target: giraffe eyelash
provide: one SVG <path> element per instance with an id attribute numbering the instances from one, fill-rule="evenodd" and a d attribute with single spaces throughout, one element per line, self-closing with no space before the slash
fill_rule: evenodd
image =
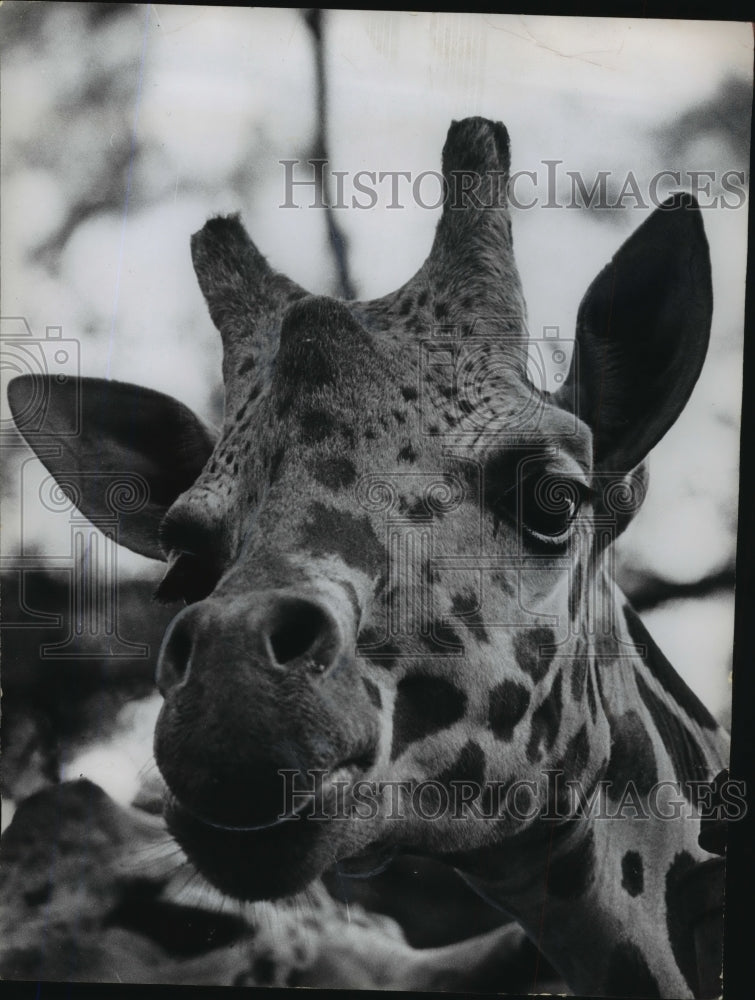
<path id="1" fill-rule="evenodd" d="M 586 498 L 587 489 L 574 479 L 561 476 L 546 475 L 538 477 L 530 477 L 522 483 L 519 495 L 519 520 L 524 531 L 534 540 L 544 545 L 560 545 L 566 542 L 572 531 L 573 526 Z"/>
<path id="2" fill-rule="evenodd" d="M 590 501 L 593 492 L 589 486 L 576 477 L 552 472 L 538 471 L 522 477 L 505 490 L 493 496 L 491 506 L 497 516 L 503 515 L 526 535 L 532 541 L 541 546 L 549 548 L 559 547 L 566 543 L 572 532 L 573 526 L 584 504 Z"/>

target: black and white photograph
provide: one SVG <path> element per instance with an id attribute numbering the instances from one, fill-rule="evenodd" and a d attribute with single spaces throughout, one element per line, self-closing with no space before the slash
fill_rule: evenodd
<path id="1" fill-rule="evenodd" d="M 730 761 L 737 669 L 734 664 L 753 71 L 753 25 L 741 21 L 10 0 L 0 7 L 1 102 L 0 433 L 2 437 L 0 979 L 16 982 L 250 987 L 639 998 L 721 997 L 729 836 L 748 815 L 748 788 Z"/>

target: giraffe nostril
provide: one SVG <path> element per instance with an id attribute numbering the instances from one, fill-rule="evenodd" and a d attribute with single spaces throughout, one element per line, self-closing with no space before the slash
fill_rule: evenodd
<path id="1" fill-rule="evenodd" d="M 283 601 L 276 607 L 268 632 L 269 643 L 275 662 L 280 665 L 285 665 L 295 660 L 305 657 L 312 659 L 314 665 L 324 669 L 333 661 L 338 649 L 338 636 L 337 627 L 325 610 L 316 604 L 306 600 L 290 598 Z"/>
<path id="2" fill-rule="evenodd" d="M 194 617 L 190 609 L 186 608 L 173 622 L 164 640 L 158 661 L 156 679 L 157 686 L 164 697 L 169 690 L 179 684 L 188 672 L 194 642 L 191 624 Z"/>

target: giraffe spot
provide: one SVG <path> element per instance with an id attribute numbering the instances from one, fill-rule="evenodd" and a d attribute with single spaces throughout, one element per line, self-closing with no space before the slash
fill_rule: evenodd
<path id="1" fill-rule="evenodd" d="M 485 774 L 485 755 L 478 744 L 471 740 L 462 747 L 458 757 L 452 765 L 437 776 L 437 780 L 443 785 L 448 786 L 453 782 L 463 783 L 476 786 L 476 790 L 472 798 L 477 798 L 481 792 Z"/>
<path id="2" fill-rule="evenodd" d="M 358 655 L 376 665 L 389 670 L 395 666 L 403 651 L 399 646 L 391 642 L 380 642 L 381 637 L 374 628 L 366 627 L 359 635 L 357 646 Z M 363 649 L 364 645 L 373 648 Z"/>
<path id="3" fill-rule="evenodd" d="M 435 302 L 434 311 L 434 315 L 436 319 L 442 319 L 447 315 L 448 311 L 448 307 L 446 302 L 442 301 Z"/>
<path id="4" fill-rule="evenodd" d="M 360 655 L 375 664 L 389 670 L 393 668 L 402 655 L 402 649 L 393 643 L 387 642 L 378 648 L 367 653 L 360 651 Z"/>
<path id="5" fill-rule="evenodd" d="M 583 772 L 585 769 L 589 760 L 590 747 L 586 723 L 583 723 L 577 732 L 570 739 L 565 750 L 563 767 L 568 767 L 571 774 L 575 776 Z"/>
<path id="6" fill-rule="evenodd" d="M 355 481 L 357 474 L 354 464 L 349 459 L 341 457 L 335 457 L 314 461 L 311 466 L 311 471 L 314 478 L 328 489 L 335 490 L 343 489 L 351 485 Z"/>
<path id="7" fill-rule="evenodd" d="M 569 740 L 562 755 L 555 764 L 553 770 L 564 776 L 566 781 L 574 781 L 583 773 L 589 760 L 590 748 L 586 722 Z M 548 782 L 548 803 L 549 815 L 563 816 L 570 810 L 572 799 L 570 791 L 565 782 L 560 780 L 554 774 L 554 780 Z"/>
<path id="8" fill-rule="evenodd" d="M 594 877 L 595 859 L 594 837 L 592 831 L 588 832 L 577 845 L 560 857 L 553 860 L 548 870 L 547 891 L 550 896 L 562 899 L 576 899 L 584 893 Z"/>
<path id="9" fill-rule="evenodd" d="M 447 399 L 452 399 L 457 393 L 457 388 L 455 384 L 449 385 L 451 386 L 446 385 L 441 387 L 441 394 Z"/>
<path id="10" fill-rule="evenodd" d="M 495 572 L 491 574 L 491 581 L 504 593 L 508 595 L 513 595 L 514 591 L 513 583 L 508 579 L 507 575 L 501 572 Z"/>
<path id="11" fill-rule="evenodd" d="M 463 414 L 468 415 L 474 411 L 475 407 L 469 400 L 465 399 L 460 399 L 458 403 L 459 409 Z"/>
<path id="12" fill-rule="evenodd" d="M 353 374 L 371 361 L 374 350 L 373 342 L 345 305 L 322 297 L 309 297 L 304 300 L 289 306 L 283 315 L 272 383 L 273 396 L 279 401 L 287 401 L 297 409 L 305 397 L 318 395 L 323 387 L 339 383 L 343 377 Z"/>
<path id="13" fill-rule="evenodd" d="M 438 435 L 440 432 L 440 427 L 436 424 L 431 424 L 428 428 L 428 435 Z"/>
<path id="14" fill-rule="evenodd" d="M 411 444 L 407 444 L 397 453 L 397 460 L 402 462 L 413 463 L 417 460 L 417 454 Z"/>
<path id="15" fill-rule="evenodd" d="M 587 674 L 587 659 L 583 656 L 579 656 L 572 662 L 571 688 L 572 700 L 577 703 L 580 703 L 585 693 L 585 685 Z"/>
<path id="16" fill-rule="evenodd" d="M 543 744 L 548 750 L 552 749 L 560 727 L 562 711 L 562 674 L 558 673 L 554 681 L 551 690 L 539 707 L 532 715 L 530 737 L 526 750 L 527 756 L 531 763 L 538 759 Z"/>
<path id="17" fill-rule="evenodd" d="M 458 593 L 453 595 L 451 609 L 453 614 L 463 617 L 465 625 L 472 630 L 474 635 L 480 642 L 489 643 L 489 637 L 483 623 L 483 619 L 475 593 L 469 592 L 464 594 Z"/>
<path id="18" fill-rule="evenodd" d="M 366 678 L 363 678 L 363 684 L 367 694 L 374 707 L 381 711 L 382 708 L 382 700 L 379 688 L 373 682 Z"/>
<path id="19" fill-rule="evenodd" d="M 346 425 L 342 424 L 337 420 L 328 411 L 315 408 L 304 413 L 301 418 L 300 434 L 303 442 L 309 444 L 314 444 L 331 439 L 341 433 L 349 442 L 353 444 L 353 430 Z"/>
<path id="20" fill-rule="evenodd" d="M 400 424 L 404 424 L 406 420 L 406 415 L 401 411 L 397 409 L 393 409 L 392 414 L 396 422 Z"/>
<path id="21" fill-rule="evenodd" d="M 647 795 L 658 780 L 656 763 L 651 740 L 640 716 L 634 709 L 630 709 L 618 718 L 613 726 L 611 753 L 604 780 L 610 783 L 608 790 L 609 798 L 614 802 L 620 802 L 630 778 L 640 796 Z"/>
<path id="22" fill-rule="evenodd" d="M 687 874 L 696 865 L 693 858 L 686 850 L 676 854 L 673 861 L 666 874 L 666 889 L 665 893 L 667 929 L 670 944 L 675 961 L 693 994 L 697 992 L 697 978 L 698 968 L 693 926 L 688 913 L 680 905 L 678 895 Z"/>
<path id="23" fill-rule="evenodd" d="M 703 751 L 693 734 L 665 703 L 660 700 L 640 675 L 636 673 L 635 677 L 640 694 L 652 718 L 670 758 L 683 793 L 689 802 L 694 803 L 694 787 L 690 782 L 709 780 L 710 775 Z"/>
<path id="24" fill-rule="evenodd" d="M 463 644 L 458 634 L 451 626 L 442 623 L 436 619 L 430 623 L 430 635 L 422 635 L 422 641 L 434 651 L 439 652 L 453 652 L 451 651 L 463 652 L 464 648 Z M 449 647 L 455 647 L 455 650 L 450 649 Z"/>
<path id="25" fill-rule="evenodd" d="M 349 513 L 329 508 L 319 501 L 311 504 L 309 517 L 303 526 L 303 541 L 307 549 L 315 556 L 339 556 L 346 565 L 365 571 L 371 576 L 375 575 L 385 562 L 385 550 L 376 535 L 367 516 L 357 517 Z"/>
<path id="26" fill-rule="evenodd" d="M 587 677 L 586 681 L 588 702 L 590 713 L 593 723 L 596 723 L 597 719 L 597 702 L 595 690 L 595 681 L 593 673 L 588 667 Z"/>
<path id="27" fill-rule="evenodd" d="M 496 686 L 490 691 L 489 700 L 489 720 L 491 728 L 496 738 L 507 741 L 512 738 L 514 729 L 525 713 L 530 702 L 530 693 L 524 686 L 514 681 L 507 679 Z"/>
<path id="28" fill-rule="evenodd" d="M 413 307 L 413 300 L 411 296 L 408 296 L 402 300 L 400 304 L 399 311 L 400 315 L 407 316 L 411 311 Z"/>
<path id="29" fill-rule="evenodd" d="M 308 960 L 309 952 L 302 941 L 297 941 L 292 948 L 291 956 L 292 960 L 298 965 L 303 966 Z"/>
<path id="30" fill-rule="evenodd" d="M 596 660 L 601 660 L 609 664 L 616 661 L 616 638 L 613 627 L 608 631 L 598 630 L 594 636 L 593 645 Z"/>
<path id="31" fill-rule="evenodd" d="M 621 865 L 622 869 L 622 886 L 630 896 L 635 897 L 643 893 L 644 887 L 644 868 L 641 855 L 635 851 L 627 851 L 623 856 Z"/>
<path id="32" fill-rule="evenodd" d="M 554 651 L 550 650 L 541 655 L 540 646 L 552 646 L 555 642 L 555 635 L 551 629 L 543 628 L 534 628 L 517 634 L 514 639 L 514 646 L 517 662 L 522 670 L 532 676 L 535 683 L 539 682 L 545 675 L 553 659 Z"/>
<path id="33" fill-rule="evenodd" d="M 423 289 L 418 296 L 417 303 L 420 308 L 424 308 L 427 303 L 428 299 L 428 293 L 427 289 Z"/>
<path id="34" fill-rule="evenodd" d="M 238 371 L 238 376 L 244 376 L 251 372 L 255 366 L 255 362 L 254 358 L 248 358 L 239 366 Z"/>
<path id="35" fill-rule="evenodd" d="M 402 386 L 401 391 L 402 395 L 405 401 L 412 401 L 418 399 L 418 393 L 417 389 L 413 386 Z"/>
<path id="36" fill-rule="evenodd" d="M 449 727 L 463 716 L 466 706 L 466 694 L 451 683 L 443 678 L 417 674 L 402 678 L 398 685 L 394 713 L 394 723 L 391 760 L 395 760 L 409 745 L 431 734 Z"/>
<path id="37" fill-rule="evenodd" d="M 653 675 L 677 704 L 685 710 L 692 720 L 696 722 L 703 728 L 715 731 L 718 727 L 716 721 L 678 674 L 648 632 L 644 624 L 631 606 L 625 605 L 624 612 L 630 636 L 637 645 L 645 647 L 644 659 Z"/>
<path id="38" fill-rule="evenodd" d="M 574 571 L 573 579 L 568 598 L 568 605 L 570 620 L 573 621 L 577 619 L 580 613 L 582 589 L 582 567 L 581 563 L 577 562 Z"/>
<path id="39" fill-rule="evenodd" d="M 410 521 L 415 522 L 427 521 L 432 517 L 426 506 L 422 498 L 416 498 L 409 504 L 405 498 L 401 498 L 401 515 Z"/>
<path id="40" fill-rule="evenodd" d="M 252 975 L 256 984 L 262 986 L 270 985 L 274 980 L 276 967 L 274 962 L 269 956 L 258 956 L 254 961 L 252 968 Z"/>
<path id="41" fill-rule="evenodd" d="M 620 942 L 613 950 L 609 959 L 601 995 L 613 997 L 641 996 L 650 1000 L 660 1000 L 661 996 L 657 982 L 652 974 L 644 957 L 637 946 L 630 942 Z"/>

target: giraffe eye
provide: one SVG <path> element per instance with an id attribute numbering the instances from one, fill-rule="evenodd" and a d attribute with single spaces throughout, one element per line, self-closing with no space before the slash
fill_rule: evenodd
<path id="1" fill-rule="evenodd" d="M 196 603 L 208 596 L 214 588 L 218 576 L 209 563 L 193 553 L 173 550 L 169 558 L 167 571 L 154 594 L 154 600 L 166 604 L 181 600 L 188 604 Z"/>
<path id="2" fill-rule="evenodd" d="M 524 531 L 537 541 L 552 545 L 559 545 L 567 540 L 572 524 L 578 513 L 583 500 L 584 488 L 576 480 L 558 475 L 548 474 L 527 476 L 521 481 L 519 493 L 518 521 Z"/>

